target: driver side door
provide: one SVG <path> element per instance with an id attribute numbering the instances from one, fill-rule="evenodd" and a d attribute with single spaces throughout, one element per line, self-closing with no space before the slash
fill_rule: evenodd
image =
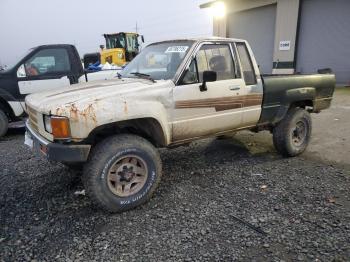
<path id="1" fill-rule="evenodd" d="M 54 90 L 63 87 L 71 85 L 70 77 L 71 79 L 71 65 L 69 57 L 69 52 L 64 48 L 57 47 L 55 48 L 48 48 L 39 50 L 26 60 L 23 63 L 17 70 L 17 76 L 19 92 L 21 95 L 25 95 L 45 91 Z"/>
<path id="2" fill-rule="evenodd" d="M 172 117 L 172 139 L 174 143 L 181 141 L 191 140 L 195 138 L 213 135 L 230 131 L 238 128 L 242 126 L 244 95 L 246 95 L 245 83 L 241 76 L 235 53 L 229 43 L 219 43 L 217 44 L 209 43 L 207 44 L 202 44 L 196 53 L 173 92 L 174 106 Z M 213 82 L 206 82 L 206 91 L 199 87 L 203 84 L 203 71 L 214 71 L 217 75 L 217 80 Z"/>

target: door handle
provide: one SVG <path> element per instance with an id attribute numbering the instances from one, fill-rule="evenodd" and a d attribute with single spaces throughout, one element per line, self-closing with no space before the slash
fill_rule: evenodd
<path id="1" fill-rule="evenodd" d="M 238 86 L 231 86 L 230 89 L 231 91 L 240 90 L 240 87 Z"/>

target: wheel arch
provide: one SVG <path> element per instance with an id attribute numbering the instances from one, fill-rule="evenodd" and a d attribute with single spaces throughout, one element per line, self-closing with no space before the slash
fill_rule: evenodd
<path id="1" fill-rule="evenodd" d="M 87 139 L 90 143 L 94 144 L 97 143 L 107 136 L 118 134 L 133 134 L 138 135 L 146 139 L 151 142 L 154 146 L 159 147 L 163 147 L 168 144 L 168 140 L 164 128 L 159 121 L 152 117 L 145 117 L 143 118 L 139 118 L 127 120 L 119 121 L 102 125 L 98 127 L 91 131 Z"/>
<path id="2" fill-rule="evenodd" d="M 284 119 L 290 109 L 298 107 L 301 108 L 305 109 L 310 108 L 310 111 L 312 111 L 314 107 L 314 103 L 313 99 L 306 99 L 304 100 L 297 100 L 291 101 L 288 103 L 284 105 L 281 105 L 273 121 L 272 120 L 273 124 L 277 124 L 279 122 L 283 119 Z"/>

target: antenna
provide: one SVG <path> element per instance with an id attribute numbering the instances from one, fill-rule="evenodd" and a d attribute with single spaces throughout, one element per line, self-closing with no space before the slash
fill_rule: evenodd
<path id="1" fill-rule="evenodd" d="M 139 28 L 138 25 L 137 21 L 136 20 L 136 24 L 135 28 L 134 28 L 136 33 L 138 33 Z"/>

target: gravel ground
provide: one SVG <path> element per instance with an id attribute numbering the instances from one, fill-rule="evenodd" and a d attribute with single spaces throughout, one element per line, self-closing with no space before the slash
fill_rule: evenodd
<path id="1" fill-rule="evenodd" d="M 191 260 L 204 261 L 296 261 L 350 261 L 350 175 L 348 170 L 298 157 L 284 160 L 273 151 L 253 154 L 247 145 L 238 140 L 205 140 L 172 150 L 162 150 L 161 155 L 164 165 L 164 174 L 160 187 L 150 202 L 134 210 L 120 214 L 107 214 L 93 208 L 85 195 L 77 194 L 83 189 L 78 175 L 59 164 L 52 164 L 41 158 L 35 156 L 23 145 L 23 129 L 13 129 L 9 136 L 0 140 L 0 225 L 0 261 L 93 261 L 187 261 Z"/>

